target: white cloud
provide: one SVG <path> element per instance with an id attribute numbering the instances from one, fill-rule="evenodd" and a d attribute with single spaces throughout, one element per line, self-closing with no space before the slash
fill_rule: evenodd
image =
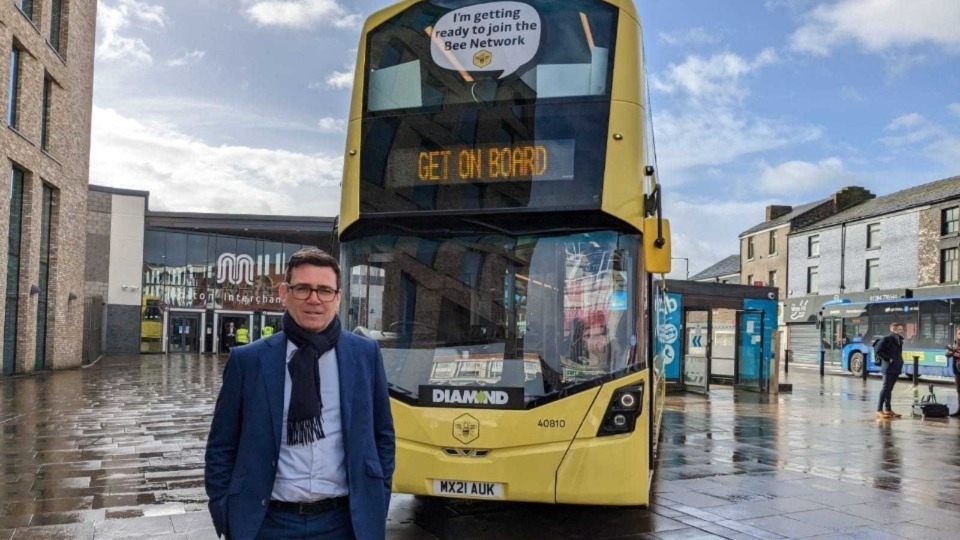
<path id="1" fill-rule="evenodd" d="M 326 117 L 319 120 L 318 125 L 323 133 L 346 133 L 346 121 L 339 118 Z"/>
<path id="2" fill-rule="evenodd" d="M 741 82 L 743 78 L 765 66 L 779 61 L 776 54 L 772 49 L 765 49 L 751 61 L 733 53 L 721 53 L 706 59 L 695 55 L 688 56 L 682 64 L 671 64 L 663 75 L 655 75 L 652 79 L 653 88 L 668 94 L 682 93 L 698 102 L 739 102 L 749 93 Z"/>
<path id="3" fill-rule="evenodd" d="M 960 168 L 960 133 L 953 132 L 917 113 L 910 113 L 896 118 L 886 126 L 886 130 L 897 134 L 882 138 L 881 141 L 891 147 L 894 153 L 902 152 L 913 156 L 919 148 L 929 159 L 945 164 L 951 171 Z M 958 104 L 951 104 L 951 109 Z"/>
<path id="4" fill-rule="evenodd" d="M 668 112 L 656 115 L 654 124 L 657 140 L 659 160 L 661 167 L 668 170 L 676 170 L 704 166 L 713 166 L 729 163 L 742 156 L 781 147 L 790 143 L 806 142 L 820 138 L 820 129 L 808 126 L 791 126 L 786 124 L 752 116 L 744 111 L 719 108 L 709 110 L 694 107 L 685 109 L 679 114 Z"/>
<path id="5" fill-rule="evenodd" d="M 952 53 L 960 52 L 960 3 L 954 0 L 841 0 L 834 3 L 819 5 L 808 14 L 806 22 L 790 36 L 790 45 L 793 50 L 824 56 L 834 48 L 853 41 L 869 52 L 875 53 L 922 44 L 932 44 Z"/>
<path id="6" fill-rule="evenodd" d="M 190 64 L 199 63 L 205 56 L 205 51 L 195 50 L 193 51 L 185 52 L 178 56 L 167 61 L 166 65 L 170 67 L 180 67 Z"/>
<path id="7" fill-rule="evenodd" d="M 225 145 L 213 146 L 163 125 L 144 122 L 125 117 L 113 110 L 94 106 L 90 180 L 94 184 L 151 191 L 151 208 L 181 211 L 294 215 L 336 215 L 339 208 L 339 185 L 342 169 L 342 157 L 336 156 L 303 154 L 288 151 Z"/>
<path id="8" fill-rule="evenodd" d="M 310 29 L 321 25 L 332 26 L 338 28 L 358 28 L 362 22 L 362 16 L 357 13 L 352 13 L 335 0 L 245 0 L 249 6 L 245 10 L 246 16 L 253 21 L 262 26 L 276 26 L 295 29 Z"/>
<path id="9" fill-rule="evenodd" d="M 960 115 L 960 103 L 953 103 L 948 105 L 948 110 L 952 113 L 958 115 Z"/>
<path id="10" fill-rule="evenodd" d="M 689 259 L 690 276 L 729 256 L 740 252 L 738 234 L 764 221 L 766 204 L 783 204 L 773 200 L 745 201 L 696 199 L 668 191 L 664 195 L 664 214 L 670 217 L 673 227 L 671 231 L 672 253 L 674 257 Z M 671 277 L 682 278 L 685 271 L 684 261 L 674 261 Z M 708 228 L 701 225 L 705 223 L 709 223 Z"/>
<path id="11" fill-rule="evenodd" d="M 350 69 L 347 71 L 335 71 L 328 75 L 325 81 L 328 86 L 339 89 L 348 89 L 352 88 L 354 77 L 354 69 Z"/>
<path id="12" fill-rule="evenodd" d="M 705 29 L 701 27 L 697 27 L 683 31 L 671 32 L 673 33 L 661 32 L 659 35 L 660 40 L 670 45 L 695 45 L 716 44 L 719 40 L 717 37 L 711 34 Z"/>
<path id="13" fill-rule="evenodd" d="M 95 50 L 96 60 L 120 62 L 131 64 L 151 64 L 153 60 L 148 46 L 141 38 L 124 35 L 133 27 L 150 30 L 165 29 L 168 20 L 163 7 L 134 0 L 118 0 L 115 4 L 102 1 L 98 4 L 97 23 L 100 36 Z"/>
<path id="14" fill-rule="evenodd" d="M 772 166 L 762 162 L 759 187 L 762 191 L 772 194 L 785 194 L 796 195 L 813 192 L 821 192 L 845 185 L 855 178 L 855 175 L 845 169 L 842 160 L 838 157 L 831 157 L 815 163 L 803 161 L 791 161 Z"/>

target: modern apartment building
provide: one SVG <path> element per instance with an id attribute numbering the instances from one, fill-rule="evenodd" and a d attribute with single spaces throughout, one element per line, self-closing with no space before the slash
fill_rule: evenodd
<path id="1" fill-rule="evenodd" d="M 0 103 L 6 128 L 0 131 L 0 155 L 6 196 L 0 198 L 0 237 L 5 238 L 0 278 L 5 293 L 0 296 L 0 310 L 3 314 L 2 375 L 80 365 L 84 312 L 84 277 L 85 221 L 89 165 L 96 13 L 96 0 L 7 0 L 0 3 L 0 46 L 6 53 L 0 55 L 0 70 L 7 78 L 0 86 Z"/>

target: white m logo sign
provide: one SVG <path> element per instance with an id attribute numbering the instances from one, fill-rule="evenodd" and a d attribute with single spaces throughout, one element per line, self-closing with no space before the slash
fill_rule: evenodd
<path id="1" fill-rule="evenodd" d="M 254 276 L 254 262 L 251 256 L 247 255 L 236 255 L 232 253 L 224 253 L 219 256 L 217 263 L 217 279 L 218 283 L 223 283 L 226 281 L 232 284 L 245 284 L 252 285 Z"/>

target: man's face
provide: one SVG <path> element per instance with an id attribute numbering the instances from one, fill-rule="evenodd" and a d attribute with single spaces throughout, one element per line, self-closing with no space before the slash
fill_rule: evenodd
<path id="1" fill-rule="evenodd" d="M 892 331 L 897 334 L 903 336 L 904 332 L 904 326 L 902 325 L 896 325 L 892 327 Z"/>
<path id="2" fill-rule="evenodd" d="M 309 332 L 318 333 L 325 330 L 339 310 L 341 295 L 339 290 L 332 300 L 325 302 L 320 299 L 315 291 L 311 291 L 309 296 L 302 300 L 295 297 L 290 287 L 305 285 L 314 288 L 323 288 L 333 290 L 338 290 L 336 274 L 332 268 L 306 264 L 295 267 L 292 271 L 289 284 L 285 283 L 281 284 L 280 289 L 281 298 L 284 306 L 294 320 L 300 327 Z"/>

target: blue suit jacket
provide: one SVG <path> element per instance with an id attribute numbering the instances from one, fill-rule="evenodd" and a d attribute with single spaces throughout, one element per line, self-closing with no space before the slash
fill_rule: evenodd
<path id="1" fill-rule="evenodd" d="M 232 350 L 224 371 L 224 378 L 215 409 L 205 455 L 205 488 L 210 499 L 209 508 L 217 533 L 230 539 L 243 540 L 255 538 L 263 521 L 273 488 L 281 438 L 287 341 L 283 331 L 270 337 Z M 376 342 L 342 330 L 336 349 L 339 374 L 341 417 L 352 523 L 356 537 L 361 540 L 383 539 L 390 497 L 395 455 L 394 431 L 382 358 Z"/>

